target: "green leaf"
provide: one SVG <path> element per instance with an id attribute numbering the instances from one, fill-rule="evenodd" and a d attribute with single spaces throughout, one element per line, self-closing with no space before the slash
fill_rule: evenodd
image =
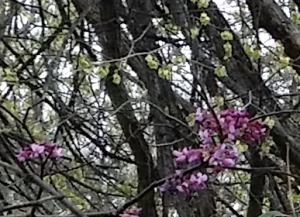
<path id="1" fill-rule="evenodd" d="M 200 21 L 203 26 L 207 26 L 210 22 L 210 17 L 206 14 L 208 13 L 203 13 L 205 12 L 201 13 L 200 20 Z"/>
<path id="2" fill-rule="evenodd" d="M 266 140 L 266 141 L 263 142 L 260 147 L 260 154 L 261 156 L 265 156 L 265 155 L 270 153 L 271 148 L 274 144 L 273 138 L 270 136 L 268 136 Z"/>
<path id="3" fill-rule="evenodd" d="M 251 43 L 246 42 L 244 45 L 244 49 L 247 55 L 251 55 L 253 53 L 253 49 L 250 44 Z"/>
<path id="4" fill-rule="evenodd" d="M 121 78 L 119 74 L 117 73 L 116 72 L 113 76 L 113 83 L 118 85 L 119 83 L 120 85 L 121 79 Z"/>
<path id="5" fill-rule="evenodd" d="M 78 60 L 79 68 L 82 69 L 86 69 L 91 67 L 91 63 L 90 62 L 86 57 L 87 56 L 80 56 Z"/>
<path id="6" fill-rule="evenodd" d="M 298 194 L 293 194 L 293 201 L 295 201 L 299 202 L 300 200 L 300 195 Z"/>
<path id="7" fill-rule="evenodd" d="M 223 31 L 221 34 L 221 38 L 225 41 L 229 41 L 233 40 L 233 36 L 232 33 L 226 30 L 227 31 Z"/>
<path id="8" fill-rule="evenodd" d="M 103 64 L 99 67 L 98 74 L 103 78 L 105 78 L 109 73 L 110 64 L 109 63 L 105 63 Z"/>
<path id="9" fill-rule="evenodd" d="M 275 52 L 278 53 L 283 53 L 284 48 L 283 47 L 283 46 L 279 40 L 276 45 Z"/>
<path id="10" fill-rule="evenodd" d="M 151 70 L 152 69 L 157 70 L 159 66 L 158 59 L 157 61 L 156 57 L 150 54 L 148 54 L 145 59 L 145 60 L 147 63 L 147 64 Z"/>
<path id="11" fill-rule="evenodd" d="M 192 27 L 190 30 L 191 38 L 194 39 L 198 36 L 199 32 L 199 28 L 196 26 Z"/>
<path id="12" fill-rule="evenodd" d="M 258 59 L 261 55 L 261 51 L 257 49 L 253 50 L 253 51 L 251 55 L 253 58 Z"/>
<path id="13" fill-rule="evenodd" d="M 281 69 L 283 69 L 287 67 L 288 66 L 289 66 L 290 59 L 291 58 L 287 57 L 280 56 L 279 62 L 280 64 Z"/>
<path id="14" fill-rule="evenodd" d="M 16 73 L 13 69 L 7 68 L 5 71 L 5 75 L 3 77 L 5 78 L 2 80 L 6 81 L 6 82 L 11 84 L 15 84 L 18 79 L 18 77 Z"/>
<path id="15" fill-rule="evenodd" d="M 175 57 L 172 62 L 176 65 L 178 65 L 185 62 L 185 57 L 183 55 L 179 55 Z"/>
<path id="16" fill-rule="evenodd" d="M 219 108 L 223 106 L 224 104 L 224 98 L 221 96 L 216 96 L 215 99 L 216 103 Z"/>
<path id="17" fill-rule="evenodd" d="M 191 0 L 192 2 L 197 3 L 198 8 L 207 8 L 209 5 L 210 0 Z"/>
<path id="18" fill-rule="evenodd" d="M 268 212 L 267 212 L 259 216 L 260 217 L 279 217 L 290 216 L 277 211 L 270 211 Z"/>
<path id="19" fill-rule="evenodd" d="M 300 81 L 300 76 L 297 74 L 294 75 L 294 79 L 298 84 Z"/>
<path id="20" fill-rule="evenodd" d="M 165 29 L 169 32 L 173 34 L 178 34 L 179 30 L 180 32 L 180 27 L 171 23 L 167 23 L 166 25 L 165 23 Z"/>
<path id="21" fill-rule="evenodd" d="M 239 140 L 237 140 L 236 143 L 236 145 L 238 149 L 238 151 L 242 153 L 247 151 L 248 149 L 248 145 L 244 143 L 243 143 Z"/>
<path id="22" fill-rule="evenodd" d="M 225 60 L 229 59 L 232 55 L 232 44 L 231 46 L 230 42 L 226 42 L 223 46 L 225 53 L 224 60 Z"/>
<path id="23" fill-rule="evenodd" d="M 264 120 L 264 122 L 271 130 L 275 124 L 275 122 L 272 118 L 268 117 Z"/>
<path id="24" fill-rule="evenodd" d="M 195 122 L 195 113 L 193 113 L 189 114 L 186 118 L 186 120 L 189 126 L 192 127 L 194 126 Z"/>
<path id="25" fill-rule="evenodd" d="M 223 67 L 218 67 L 215 69 L 215 73 L 218 77 L 222 77 L 226 76 L 227 72 L 226 74 L 226 70 L 225 66 L 221 66 Z"/>
<path id="26" fill-rule="evenodd" d="M 296 23 L 297 24 L 298 24 L 300 20 L 300 16 L 299 12 L 295 11 L 292 11 L 291 16 L 292 21 Z"/>
<path id="27" fill-rule="evenodd" d="M 161 78 L 169 80 L 171 75 L 171 67 L 173 66 L 169 65 L 165 66 L 167 65 L 160 67 L 158 71 L 159 78 L 160 76 Z"/>

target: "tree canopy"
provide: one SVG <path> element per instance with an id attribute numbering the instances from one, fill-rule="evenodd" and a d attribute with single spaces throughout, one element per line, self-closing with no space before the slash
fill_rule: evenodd
<path id="1" fill-rule="evenodd" d="M 0 216 L 37 217 L 71 216 L 90 217 L 156 217 L 269 216 L 300 216 L 300 120 L 299 116 L 300 62 L 300 0 L 185 0 L 0 0 L 0 7 L 0 178 Z M 247 124 L 243 125 L 245 132 L 260 134 L 252 140 L 232 138 L 233 147 L 239 154 L 232 165 L 216 175 L 207 164 L 195 165 L 202 175 L 196 176 L 207 184 L 189 194 L 176 191 L 162 191 L 161 186 L 178 170 L 178 158 L 203 143 L 202 114 L 210 111 L 209 129 L 220 120 L 216 117 L 230 111 L 247 112 Z M 222 130 L 233 134 L 232 124 Z M 49 153 L 48 157 L 40 158 L 40 154 Z M 211 134 L 206 134 L 209 140 L 213 140 Z M 268 128 L 261 127 L 262 122 Z"/>

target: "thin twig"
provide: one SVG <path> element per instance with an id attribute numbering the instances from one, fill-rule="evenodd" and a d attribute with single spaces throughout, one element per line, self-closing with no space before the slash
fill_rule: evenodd
<path id="1" fill-rule="evenodd" d="M 287 178 L 287 186 L 288 190 L 287 192 L 288 200 L 289 200 L 292 211 L 294 217 L 296 217 L 296 214 L 293 201 L 292 186 L 291 182 L 291 178 L 289 175 Z M 289 173 L 290 173 L 290 152 L 289 143 L 286 143 L 286 172 Z"/>
<path id="2" fill-rule="evenodd" d="M 26 171 L 26 173 L 25 173 L 20 169 L 5 162 L 1 161 L 0 162 L 0 166 L 4 167 L 16 173 L 25 178 L 29 178 L 28 177 L 36 184 L 41 187 L 47 192 L 58 198 L 62 198 L 61 201 L 62 204 L 78 217 L 87 217 L 86 214 L 81 211 L 59 192 L 57 191 L 49 185 L 44 182 L 36 175 L 30 171 Z"/>
<path id="3" fill-rule="evenodd" d="M 1 208 L 0 213 L 7 211 L 18 209 L 34 206 L 41 206 L 44 202 L 55 199 L 62 199 L 63 197 L 60 198 L 56 196 L 48 196 L 50 197 L 46 197 L 35 201 L 31 201 L 22 203 L 15 204 L 7 206 L 5 206 L 2 210 Z"/>

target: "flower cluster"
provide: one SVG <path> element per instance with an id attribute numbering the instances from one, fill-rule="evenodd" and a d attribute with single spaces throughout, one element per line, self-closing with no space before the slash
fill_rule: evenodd
<path id="1" fill-rule="evenodd" d="M 142 210 L 142 208 L 131 208 L 133 209 L 126 210 L 121 214 L 118 215 L 121 217 L 139 217 L 140 214 Z"/>
<path id="2" fill-rule="evenodd" d="M 228 109 L 220 112 L 220 114 L 213 115 L 212 113 L 206 111 L 202 112 L 201 109 L 198 109 L 195 118 L 195 122 L 199 124 L 200 128 L 199 135 L 202 140 L 204 145 L 208 145 L 212 142 L 212 138 L 217 134 L 221 140 L 227 139 L 234 142 L 238 138 L 244 139 L 249 142 L 254 142 L 261 138 L 262 136 L 266 135 L 266 125 L 259 121 L 250 121 L 250 114 L 246 111 L 241 111 L 233 109 Z M 219 135 L 221 131 L 223 135 Z"/>
<path id="3" fill-rule="evenodd" d="M 31 144 L 22 148 L 16 156 L 19 161 L 22 162 L 26 160 L 30 160 L 40 158 L 45 156 L 50 158 L 53 159 L 57 159 L 61 157 L 62 157 L 61 149 L 55 144 L 51 143 L 42 143 L 38 144 L 32 143 L 34 144 Z"/>
<path id="4" fill-rule="evenodd" d="M 234 167 L 238 159 L 238 155 L 237 148 L 234 146 L 236 141 L 239 139 L 249 142 L 255 142 L 264 137 L 267 132 L 267 126 L 260 121 L 250 121 L 250 114 L 246 111 L 241 111 L 233 109 L 224 110 L 218 114 L 214 114 L 209 112 L 198 109 L 195 116 L 195 121 L 199 126 L 199 136 L 202 142 L 197 148 L 184 148 L 180 151 L 173 151 L 173 153 L 175 160 L 178 165 L 185 165 L 187 166 L 201 163 L 214 168 L 215 173 L 217 174 L 225 168 Z M 188 194 L 201 188 L 205 187 L 208 179 L 208 175 L 195 171 L 191 174 L 183 175 L 181 170 L 177 170 L 175 174 L 162 185 L 160 189 L 162 191 L 179 191 Z"/>
<path id="5" fill-rule="evenodd" d="M 229 146 L 225 144 L 218 144 L 214 146 L 201 146 L 197 149 L 189 149 L 185 148 L 181 151 L 174 151 L 173 154 L 175 157 L 175 161 L 178 163 L 195 163 L 208 162 L 210 166 L 211 165 L 219 166 L 224 167 L 230 167 L 234 166 L 234 163 L 238 156 L 235 150 Z"/>
<path id="6" fill-rule="evenodd" d="M 171 178 L 166 181 L 159 189 L 163 192 L 167 191 L 171 192 L 175 192 L 178 191 L 183 193 L 188 194 L 191 192 L 195 191 L 202 187 L 206 187 L 206 181 L 208 180 L 208 176 L 207 175 L 200 172 L 186 176 L 183 175 L 180 170 L 176 170 L 176 174 Z"/>

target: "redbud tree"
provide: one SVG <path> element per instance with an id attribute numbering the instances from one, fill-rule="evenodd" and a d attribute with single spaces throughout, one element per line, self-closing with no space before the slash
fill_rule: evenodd
<path id="1" fill-rule="evenodd" d="M 206 187 L 206 184 L 209 180 L 209 175 L 205 172 L 200 172 L 200 168 L 205 171 L 205 168 L 213 168 L 213 175 L 217 175 L 224 170 L 235 166 L 241 153 L 239 153 L 236 144 L 237 140 L 241 140 L 248 144 L 258 144 L 267 134 L 268 127 L 262 122 L 258 120 L 251 121 L 249 113 L 245 110 L 229 109 L 222 111 L 217 114 L 204 110 L 198 109 L 195 116 L 195 121 L 199 128 L 198 136 L 199 135 L 200 142 L 197 148 L 186 147 L 179 151 L 175 150 L 173 154 L 178 168 L 173 176 L 166 181 L 161 187 L 161 191 L 165 191 L 180 192 L 185 194 L 189 194 Z M 193 169 L 192 172 L 185 172 L 183 171 L 196 166 L 197 164 L 199 169 Z"/>
<path id="2" fill-rule="evenodd" d="M 177 168 L 174 172 L 159 188 L 163 193 L 167 191 L 186 195 L 191 194 L 201 189 L 206 187 L 211 177 L 215 177 L 220 173 L 235 166 L 241 156 L 236 145 L 237 141 L 242 141 L 250 145 L 258 145 L 267 136 L 268 126 L 259 120 L 255 120 L 251 121 L 249 113 L 245 110 L 231 109 L 224 110 L 216 114 L 213 110 L 203 110 L 199 108 L 195 115 L 195 122 L 200 130 L 198 131 L 199 143 L 197 147 L 191 147 L 187 146 L 181 150 L 173 150 L 174 160 Z M 46 143 L 33 144 L 23 147 L 16 155 L 17 161 L 22 162 L 47 159 L 58 160 L 62 157 L 62 150 L 57 144 L 44 142 Z M 118 211 L 111 213 L 115 216 L 126 217 L 138 217 L 143 210 L 140 208 L 131 208 L 120 212 Z M 208 169 L 212 169 L 213 172 L 208 173 Z"/>

